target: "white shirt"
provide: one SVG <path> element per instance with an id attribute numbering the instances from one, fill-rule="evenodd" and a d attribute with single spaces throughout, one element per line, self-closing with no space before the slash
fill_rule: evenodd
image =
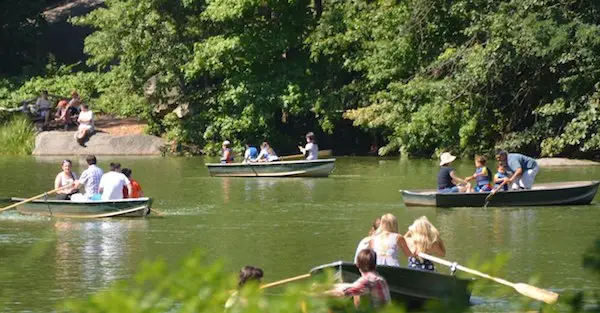
<path id="1" fill-rule="evenodd" d="M 130 184 L 129 180 L 124 174 L 112 171 L 110 171 L 102 176 L 100 183 L 99 188 L 103 189 L 101 199 L 104 200 L 112 200 L 123 199 L 123 187 Z"/>
<path id="2" fill-rule="evenodd" d="M 84 125 L 88 127 L 88 128 L 92 128 L 94 127 L 93 112 L 90 110 L 86 110 L 88 111 L 82 111 L 80 112 L 78 118 L 78 122 L 81 124 L 79 125 Z"/>
<path id="3" fill-rule="evenodd" d="M 314 160 L 318 159 L 318 145 L 311 142 L 308 143 L 307 143 L 304 149 L 308 152 L 308 154 L 306 158 L 308 160 Z"/>
<path id="4" fill-rule="evenodd" d="M 37 105 L 39 109 L 49 109 L 50 107 L 50 102 L 48 100 L 41 97 L 37 99 L 36 104 Z"/>

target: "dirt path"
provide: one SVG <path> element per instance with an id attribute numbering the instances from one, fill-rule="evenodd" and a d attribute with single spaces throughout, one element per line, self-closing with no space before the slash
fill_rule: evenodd
<path id="1" fill-rule="evenodd" d="M 148 123 L 141 121 L 137 118 L 133 117 L 123 118 L 117 118 L 106 115 L 103 116 L 97 116 L 94 122 L 96 129 L 109 134 L 114 135 L 135 135 L 144 134 L 144 131 Z"/>

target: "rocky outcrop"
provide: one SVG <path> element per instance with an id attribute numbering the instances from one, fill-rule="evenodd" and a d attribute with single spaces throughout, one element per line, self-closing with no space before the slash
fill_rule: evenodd
<path id="1" fill-rule="evenodd" d="M 542 158 L 537 160 L 537 162 L 540 167 L 546 167 L 569 166 L 591 166 L 600 165 L 600 162 L 598 162 L 587 160 L 572 159 L 564 158 Z"/>
<path id="2" fill-rule="evenodd" d="M 158 137 L 140 134 L 119 136 L 101 132 L 95 133 L 85 144 L 85 146 L 81 146 L 74 140 L 74 132 L 70 131 L 51 131 L 49 132 L 42 132 L 37 135 L 33 155 L 43 156 L 60 155 L 85 155 L 89 154 L 100 155 L 160 155 L 165 143 L 163 139 Z"/>

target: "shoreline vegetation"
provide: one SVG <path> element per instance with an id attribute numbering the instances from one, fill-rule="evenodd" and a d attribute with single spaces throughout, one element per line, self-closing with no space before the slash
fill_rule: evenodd
<path id="1" fill-rule="evenodd" d="M 335 0 L 324 5 L 321 1 L 164 1 L 84 1 L 32 0 L 25 6 L 10 2 L 0 4 L 2 25 L 7 31 L 0 35 L 0 44 L 12 48 L 0 53 L 0 106 L 13 107 L 47 89 L 52 94 L 68 94 L 75 89 L 95 112 L 147 119 L 147 133 L 162 136 L 181 152 L 217 154 L 224 139 L 232 142 L 237 153 L 245 142 L 258 143 L 266 139 L 283 153 L 293 151 L 308 130 L 316 133 L 320 146 L 344 154 L 376 154 L 431 158 L 445 150 L 460 155 L 489 154 L 497 147 L 538 157 L 563 157 L 599 160 L 600 156 L 600 37 L 600 4 L 590 0 L 575 5 L 559 0 L 490 0 L 354 2 Z M 53 9 L 52 19 L 44 12 Z M 55 44 L 59 38 L 69 44 Z M 69 10 L 55 10 L 66 5 Z"/>

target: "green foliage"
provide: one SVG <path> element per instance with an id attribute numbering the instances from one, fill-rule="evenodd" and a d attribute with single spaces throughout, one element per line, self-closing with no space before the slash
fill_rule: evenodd
<path id="1" fill-rule="evenodd" d="M 14 116 L 11 120 L 0 127 L 0 155 L 30 155 L 34 148 L 36 131 L 29 119 L 23 116 Z"/>

